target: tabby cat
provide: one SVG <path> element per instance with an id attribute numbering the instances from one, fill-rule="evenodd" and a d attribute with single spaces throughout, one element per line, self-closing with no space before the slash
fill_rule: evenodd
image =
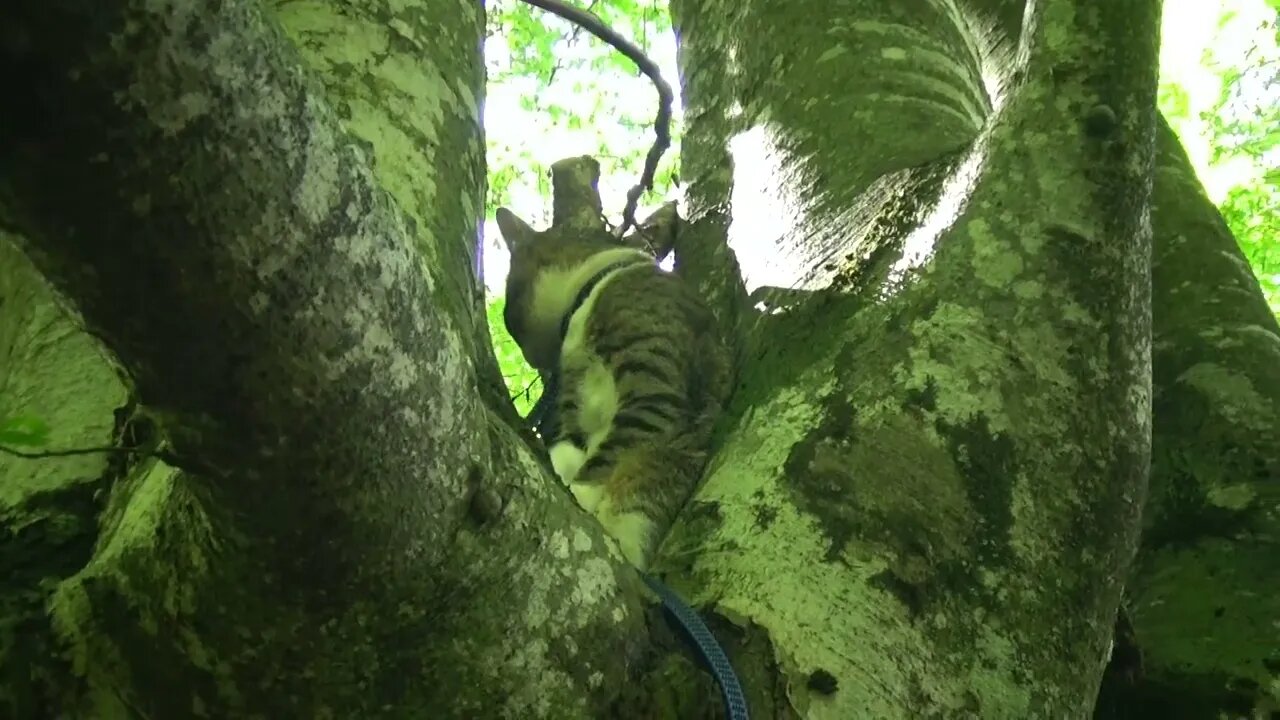
<path id="1" fill-rule="evenodd" d="M 545 378 L 555 377 L 558 390 L 554 411 L 558 422 L 549 441 L 551 464 L 582 507 L 597 518 L 631 564 L 643 570 L 666 531 L 697 484 L 707 459 L 712 428 L 731 387 L 729 354 L 711 313 L 690 287 L 677 276 L 662 270 L 648 253 L 618 244 L 605 230 L 558 227 L 539 233 L 503 207 L 495 217 L 512 256 L 506 288 L 505 325 L 528 361 Z"/>

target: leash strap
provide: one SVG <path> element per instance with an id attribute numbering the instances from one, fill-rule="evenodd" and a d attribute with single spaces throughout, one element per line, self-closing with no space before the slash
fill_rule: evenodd
<path id="1" fill-rule="evenodd" d="M 658 595 L 664 607 L 682 629 L 697 651 L 703 662 L 717 681 L 729 720 L 749 720 L 748 706 L 738 678 L 724 651 L 698 613 L 684 602 L 675 592 L 655 577 L 641 573 L 642 578 L 651 590 Z"/>
<path id="2" fill-rule="evenodd" d="M 554 372 L 545 379 L 542 394 L 529 413 L 525 420 L 543 440 L 546 445 L 557 435 L 558 427 L 558 416 L 555 405 L 559 389 L 559 372 Z"/>
<path id="3" fill-rule="evenodd" d="M 557 433 L 559 420 L 556 405 L 559 393 L 560 375 L 558 367 L 551 370 L 549 375 L 545 378 L 543 392 L 525 419 L 540 437 L 548 444 L 554 439 Z M 629 266 L 642 264 L 633 259 L 612 262 L 592 276 L 580 289 L 561 321 L 559 329 L 559 344 L 563 345 L 572 316 L 580 309 L 596 286 L 609 274 Z"/>

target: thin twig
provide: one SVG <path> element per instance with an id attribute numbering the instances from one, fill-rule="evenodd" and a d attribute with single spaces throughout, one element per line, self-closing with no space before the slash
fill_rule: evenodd
<path id="1" fill-rule="evenodd" d="M 156 448 L 149 450 L 144 447 L 102 447 L 39 451 L 23 451 L 0 445 L 0 453 L 25 459 L 45 459 L 102 453 L 111 454 L 132 454 L 144 457 L 150 456 L 158 459 L 176 468 L 187 469 L 190 464 L 182 461 L 169 451 Z"/>
<path id="2" fill-rule="evenodd" d="M 659 94 L 659 108 L 654 122 L 656 138 L 646 157 L 640 182 L 629 190 L 622 223 L 616 234 L 620 240 L 631 227 L 637 226 L 634 215 L 640 196 L 647 190 L 651 190 L 657 165 L 661 157 L 670 144 L 670 123 L 672 111 L 673 95 L 671 88 L 663 79 L 657 65 L 639 48 L 613 30 L 597 16 L 590 12 L 564 3 L 559 0 L 522 0 L 527 4 L 547 11 L 585 29 L 620 52 L 636 64 L 637 68 L 651 80 Z"/>
<path id="3" fill-rule="evenodd" d="M 25 459 L 38 459 L 73 456 L 100 453 L 126 453 L 138 451 L 138 448 L 112 447 L 83 448 L 60 450 L 38 451 L 29 452 L 18 450 L 0 445 L 0 452 Z"/>

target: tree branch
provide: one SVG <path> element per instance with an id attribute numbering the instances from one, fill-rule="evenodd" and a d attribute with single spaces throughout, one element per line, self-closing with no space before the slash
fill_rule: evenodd
<path id="1" fill-rule="evenodd" d="M 637 225 L 634 215 L 641 195 L 652 188 L 657 165 L 662 155 L 670 145 L 670 123 L 672 111 L 673 93 L 670 87 L 662 77 L 658 67 L 643 51 L 611 28 L 597 16 L 587 11 L 556 0 L 522 0 L 528 4 L 552 13 L 587 30 L 601 40 L 609 44 L 635 63 L 638 69 L 650 79 L 659 94 L 659 106 L 654 123 L 656 138 L 646 157 L 640 181 L 628 191 L 626 204 L 623 214 L 623 221 L 616 234 L 621 240 L 630 228 Z"/>
<path id="2" fill-rule="evenodd" d="M 87 328 L 117 354 L 176 454 L 215 469 L 228 503 L 264 537 L 279 536 L 281 557 L 300 568 L 309 559 L 361 575 L 420 563 L 444 552 L 467 501 L 467 479 L 481 454 L 467 439 L 486 437 L 486 415 L 467 399 L 475 390 L 462 332 L 441 310 L 431 288 L 447 285 L 442 269 L 423 262 L 411 248 L 409 225 L 371 175 L 363 151 L 352 141 L 255 4 L 232 2 L 191 10 L 184 4 L 111 2 L 88 6 L 19 4 L 0 50 L 0 59 L 20 72 L 0 115 L 0 216 L 38 267 L 79 308 Z"/>
<path id="3" fill-rule="evenodd" d="M 349 137 L 273 21 L 251 0 L 193 4 L 176 0 L 16 0 L 0 30 L 0 64 L 15 71 L 0 117 L 0 222 L 14 230 L 21 249 L 79 311 L 86 327 L 117 356 L 167 448 L 199 470 L 178 477 L 184 506 L 162 514 L 152 493 L 119 496 L 172 542 L 142 546 L 143 561 L 122 565 L 121 552 L 98 559 L 84 605 L 117 601 L 120 614 L 76 613 L 75 632 L 138 649 L 110 667 L 90 659 L 90 678 L 163 677 L 193 688 L 202 670 L 153 649 L 184 632 L 220 664 L 240 703 L 271 716 L 371 716 L 384 704 L 377 690 L 394 685 L 397 699 L 429 708 L 452 702 L 484 716 L 508 715 L 536 700 L 584 717 L 622 686 L 623 657 L 644 642 L 638 583 L 623 563 L 610 561 L 599 524 L 572 505 L 516 435 L 478 400 L 465 283 L 448 276 L 454 266 L 425 259 L 412 241 L 417 231 L 370 173 L 366 151 Z M 481 32 L 465 0 L 455 0 L 458 32 Z M 178 581 L 196 605 L 168 603 L 161 596 Z M 160 629 L 137 641 L 138 614 Z M 223 716 L 233 699 L 200 696 Z M 427 230 L 426 253 L 459 238 L 436 238 Z M 255 694 L 263 677 L 273 678 L 271 691 Z M 600 670 L 593 686 L 581 667 Z M 201 573 L 182 572 L 197 556 Z M 253 630 L 222 632 L 232 622 Z M 458 189 L 478 200 L 479 187 Z"/>

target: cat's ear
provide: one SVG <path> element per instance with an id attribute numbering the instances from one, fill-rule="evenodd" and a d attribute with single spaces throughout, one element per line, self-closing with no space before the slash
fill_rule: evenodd
<path id="1" fill-rule="evenodd" d="M 498 208 L 495 215 L 497 223 L 508 249 L 512 249 L 516 246 L 528 242 L 536 234 L 532 227 L 505 208 Z"/>

